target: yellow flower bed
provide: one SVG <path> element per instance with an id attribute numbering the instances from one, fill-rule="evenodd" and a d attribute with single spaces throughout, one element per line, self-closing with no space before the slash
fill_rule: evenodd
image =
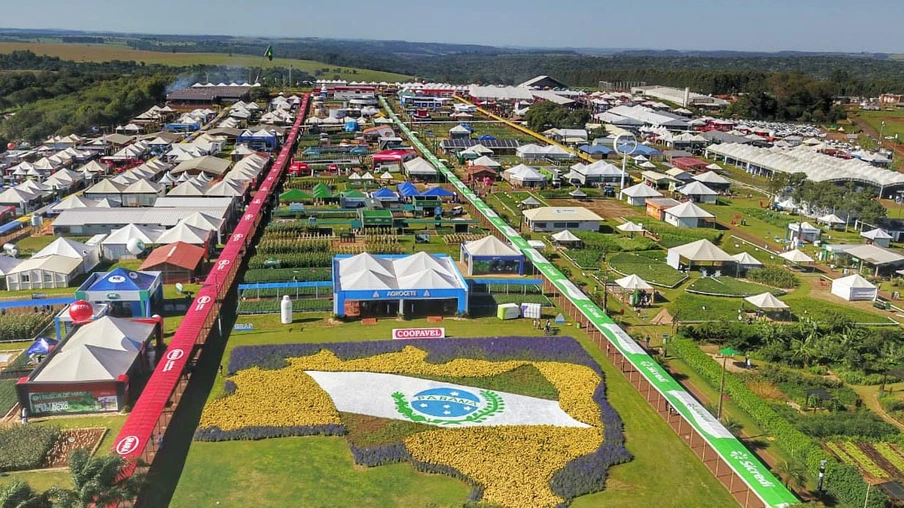
<path id="1" fill-rule="evenodd" d="M 405 439 L 406 446 L 414 460 L 442 466 L 451 466 L 484 487 L 483 501 L 507 507 L 554 507 L 565 501 L 551 491 L 549 484 L 553 474 L 572 460 L 595 451 L 603 442 L 600 428 L 586 428 L 580 429 L 549 426 L 509 426 L 505 427 L 469 427 L 422 432 Z"/>
<path id="2" fill-rule="evenodd" d="M 199 426 L 203 428 L 216 426 L 225 431 L 230 431 L 253 426 L 311 426 L 341 423 L 339 415 L 327 393 L 309 376 L 299 368 L 292 366 L 285 369 L 270 371 L 254 368 L 240 371 L 231 378 L 236 384 L 236 391 L 231 395 L 211 401 L 204 409 Z"/>

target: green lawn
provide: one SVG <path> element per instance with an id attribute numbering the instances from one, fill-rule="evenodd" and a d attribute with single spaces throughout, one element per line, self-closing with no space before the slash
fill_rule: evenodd
<path id="1" fill-rule="evenodd" d="M 193 442 L 171 507 L 223 506 L 296 506 L 332 508 L 336 506 L 379 507 L 402 506 L 461 506 L 468 496 L 471 487 L 460 481 L 446 476 L 418 473 L 408 463 L 369 468 L 354 465 L 345 438 L 329 437 L 300 437 L 250 441 L 238 441 L 214 443 Z"/>
<path id="2" fill-rule="evenodd" d="M 679 296 L 667 306 L 674 317 L 681 322 L 695 321 L 728 320 L 737 319 L 738 312 L 744 301 L 730 298 L 704 296 L 685 293 Z"/>
<path id="3" fill-rule="evenodd" d="M 744 297 L 761 294 L 765 292 L 771 292 L 777 295 L 783 294 L 783 291 L 759 284 L 741 280 L 726 276 L 719 277 L 702 277 L 696 280 L 686 288 L 688 292 L 693 291 L 709 295 L 716 295 L 732 297 Z"/>
<path id="4" fill-rule="evenodd" d="M 669 266 L 664 262 L 655 260 L 647 257 L 629 253 L 618 253 L 608 258 L 608 263 L 610 268 L 624 275 L 628 275 L 635 274 L 651 284 L 655 284 L 670 287 L 677 285 L 685 278 L 684 274 Z"/>

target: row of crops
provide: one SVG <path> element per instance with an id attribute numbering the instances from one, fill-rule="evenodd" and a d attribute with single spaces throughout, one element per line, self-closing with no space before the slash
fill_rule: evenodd
<path id="1" fill-rule="evenodd" d="M 237 310 L 237 314 L 242 315 L 279 313 L 281 304 L 280 300 L 272 299 L 267 300 L 256 300 L 240 301 Z M 293 312 L 327 312 L 332 310 L 332 300 L 328 298 L 310 299 L 303 299 L 293 300 Z"/>
<path id="2" fill-rule="evenodd" d="M 837 440 L 828 442 L 825 446 L 843 462 L 855 467 L 865 476 L 875 479 L 889 479 L 904 478 L 904 454 L 900 445 L 884 442 L 850 441 Z"/>

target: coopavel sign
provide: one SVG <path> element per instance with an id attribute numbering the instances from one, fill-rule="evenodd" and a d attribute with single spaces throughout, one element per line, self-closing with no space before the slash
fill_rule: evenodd
<path id="1" fill-rule="evenodd" d="M 409 328 L 407 329 L 392 329 L 392 339 L 424 339 L 445 338 L 445 328 Z"/>

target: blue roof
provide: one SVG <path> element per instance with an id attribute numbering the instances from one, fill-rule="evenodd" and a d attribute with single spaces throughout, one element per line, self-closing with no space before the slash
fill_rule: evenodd
<path id="1" fill-rule="evenodd" d="M 419 193 L 414 185 L 407 181 L 402 183 L 397 186 L 399 193 L 404 197 L 408 197 L 415 196 L 419 195 Z"/>
<path id="2" fill-rule="evenodd" d="M 396 193 L 390 189 L 384 187 L 372 193 L 370 197 L 377 198 L 393 198 L 398 197 Z"/>
<path id="3" fill-rule="evenodd" d="M 447 197 L 453 197 L 454 193 L 445 189 L 441 187 L 433 187 L 424 192 L 419 195 L 424 196 Z"/>
<path id="4" fill-rule="evenodd" d="M 469 131 L 469 132 L 473 133 L 474 131 L 473 127 L 466 123 L 460 123 L 460 126 L 463 127 Z"/>
<path id="5" fill-rule="evenodd" d="M 608 155 L 614 152 L 614 149 L 601 145 L 579 145 L 579 150 L 586 153 L 591 154 L 602 153 L 600 154 Z"/>
<path id="6" fill-rule="evenodd" d="M 24 226 L 24 223 L 19 221 L 13 221 L 0 226 L 0 234 L 6 233 L 20 228 Z"/>
<path id="7" fill-rule="evenodd" d="M 146 272 L 139 272 L 123 269 L 125 268 L 117 268 L 105 274 L 104 274 L 88 288 L 88 291 L 112 292 L 119 291 L 132 291 L 149 290 L 154 283 L 157 277 Z"/>
<path id="8" fill-rule="evenodd" d="M 638 144 L 632 155 L 646 155 L 644 156 L 653 155 L 661 155 L 662 153 L 658 149 L 642 144 Z"/>

